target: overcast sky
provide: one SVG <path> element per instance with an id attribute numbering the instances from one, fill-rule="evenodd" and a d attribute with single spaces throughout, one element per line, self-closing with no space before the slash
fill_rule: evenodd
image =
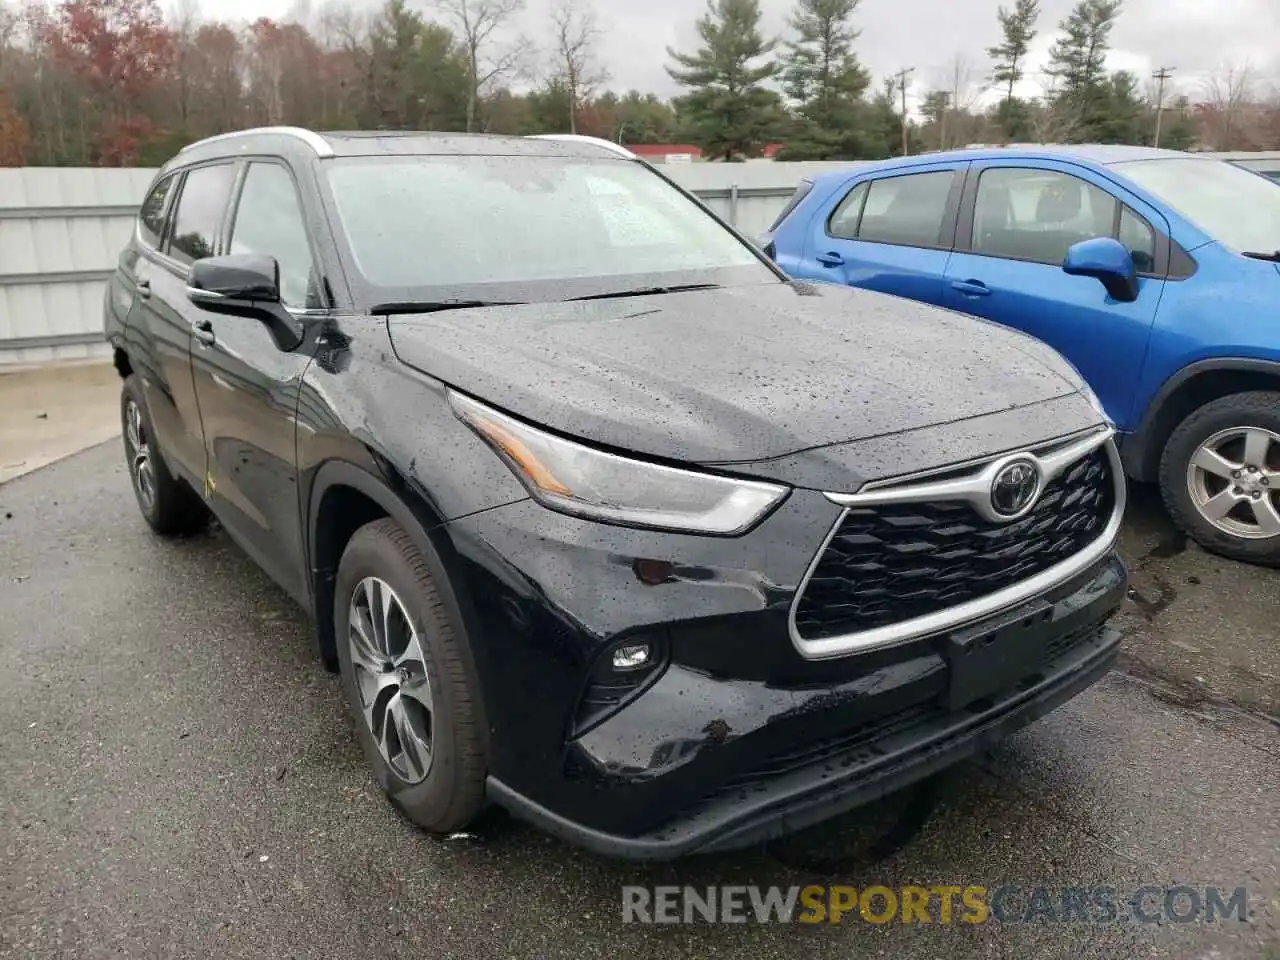
<path id="1" fill-rule="evenodd" d="M 1176 67 L 1175 79 L 1182 90 L 1195 96 L 1210 75 L 1229 66 L 1252 65 L 1261 93 L 1280 92 L 1280 0 L 1127 0 L 1112 37 L 1111 68 L 1132 70 L 1145 80 L 1160 65 Z M 913 97 L 932 87 L 949 87 L 955 56 L 966 57 L 974 83 L 979 85 L 989 69 L 985 48 L 998 41 L 997 0 L 862 0 L 855 20 L 862 32 L 856 49 L 876 80 L 903 67 L 914 67 Z M 693 22 L 703 12 L 705 0 L 594 0 L 600 24 L 605 32 L 598 54 L 613 76 L 609 85 L 619 90 L 635 88 L 667 96 L 678 91 L 665 72 L 666 47 L 691 50 L 697 41 Z M 321 8 L 326 0 L 202 0 L 205 14 L 222 18 L 281 17 L 309 3 L 313 9 Z M 1038 35 L 1032 47 L 1032 70 L 1042 70 L 1058 24 L 1076 0 L 1042 0 Z M 536 43 L 547 47 L 547 12 L 553 0 L 528 0 L 518 28 Z M 793 0 L 761 0 L 767 32 L 781 35 Z M 434 3 L 410 3 L 430 16 Z M 1033 77 L 1024 93 L 1038 93 Z"/>

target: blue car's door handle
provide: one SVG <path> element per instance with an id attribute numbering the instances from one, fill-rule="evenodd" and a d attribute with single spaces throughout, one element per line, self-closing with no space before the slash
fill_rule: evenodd
<path id="1" fill-rule="evenodd" d="M 845 259 L 838 253 L 833 251 L 817 255 L 816 259 L 821 264 L 828 267 L 835 267 L 844 265 Z"/>
<path id="2" fill-rule="evenodd" d="M 983 283 L 973 279 L 964 281 L 955 281 L 951 283 L 952 288 L 964 294 L 971 296 L 988 296 L 991 292 L 990 288 Z"/>

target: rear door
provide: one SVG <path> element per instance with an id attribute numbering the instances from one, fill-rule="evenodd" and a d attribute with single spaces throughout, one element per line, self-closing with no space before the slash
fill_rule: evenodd
<path id="1" fill-rule="evenodd" d="M 205 479 L 205 451 L 202 427 L 191 374 L 190 359 L 192 336 L 190 305 L 185 295 L 187 266 L 174 255 L 181 247 L 198 248 L 201 243 L 211 243 L 227 201 L 234 172 L 234 163 L 222 162 L 185 169 L 158 183 L 144 203 L 136 233 L 141 254 L 132 266 L 136 292 L 129 323 L 138 329 L 146 348 L 130 351 L 141 376 L 155 438 L 169 466 L 199 490 Z"/>
<path id="2" fill-rule="evenodd" d="M 1097 394 L 1110 417 L 1125 430 L 1169 265 L 1168 225 L 1161 214 L 1119 186 L 1083 167 L 1056 160 L 1008 160 L 975 162 L 969 176 L 946 283 L 948 306 L 1025 331 L 1054 347 L 1076 366 Z M 1070 245 L 1096 237 L 1118 237 L 1130 250 L 1139 273 L 1139 297 L 1132 303 L 1114 301 L 1097 279 L 1067 275 L 1061 268 Z"/>
<path id="3" fill-rule="evenodd" d="M 824 216 L 817 216 L 811 227 L 807 276 L 915 299 L 935 304 L 944 301 L 944 279 L 954 237 L 956 219 L 967 162 L 948 162 L 868 174 L 851 179 Z"/>

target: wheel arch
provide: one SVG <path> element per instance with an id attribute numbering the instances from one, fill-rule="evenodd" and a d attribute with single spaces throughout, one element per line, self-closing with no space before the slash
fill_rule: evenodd
<path id="1" fill-rule="evenodd" d="M 386 517 L 392 519 L 411 537 L 423 555 L 450 612 L 464 625 L 475 621 L 467 612 L 467 600 L 459 595 L 458 579 L 448 574 L 454 555 L 453 545 L 443 529 L 443 521 L 423 496 L 418 496 L 390 465 L 385 465 L 390 482 L 346 460 L 330 460 L 318 468 L 311 485 L 307 517 L 307 552 L 319 652 L 327 667 L 335 669 L 337 658 L 333 619 L 334 583 L 343 551 L 355 532 L 369 522 Z M 474 671 L 474 660 L 468 667 Z"/>
<path id="2" fill-rule="evenodd" d="M 1124 440 L 1121 453 L 1126 473 L 1139 482 L 1154 482 L 1158 474 L 1160 457 L 1171 434 L 1187 415 L 1204 404 L 1228 395 L 1259 390 L 1280 390 L 1280 361 L 1239 357 L 1201 360 L 1179 370 L 1166 381 L 1149 404 L 1136 431 Z"/>

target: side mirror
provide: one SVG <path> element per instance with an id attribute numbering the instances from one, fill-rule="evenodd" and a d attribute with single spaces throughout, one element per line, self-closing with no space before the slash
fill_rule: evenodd
<path id="1" fill-rule="evenodd" d="M 279 265 L 274 257 L 256 254 L 235 254 L 201 259 L 192 264 L 188 274 L 187 297 L 194 305 L 214 313 L 258 319 L 269 327 L 279 347 L 286 351 L 295 349 L 302 341 L 302 328 L 281 302 L 279 288 Z"/>
<path id="2" fill-rule="evenodd" d="M 1121 302 L 1134 302 L 1139 293 L 1137 271 L 1130 251 L 1116 239 L 1108 237 L 1100 237 L 1078 243 L 1069 248 L 1062 268 L 1068 275 L 1093 277 L 1099 280 L 1112 298 Z"/>

